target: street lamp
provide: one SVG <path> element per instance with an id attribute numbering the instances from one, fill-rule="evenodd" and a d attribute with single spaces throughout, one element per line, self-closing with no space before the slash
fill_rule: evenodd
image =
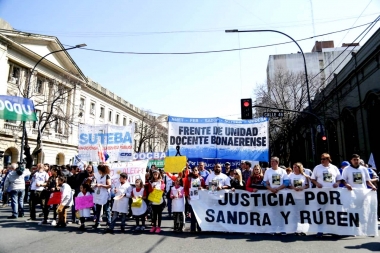
<path id="1" fill-rule="evenodd" d="M 26 89 L 26 93 L 24 96 L 24 97 L 29 98 L 29 94 L 31 79 L 34 71 L 38 64 L 48 56 L 52 54 L 60 52 L 83 47 L 87 46 L 87 45 L 83 43 L 84 44 L 79 44 L 75 46 L 58 50 L 50 52 L 38 60 L 37 62 L 32 69 L 30 73 Z M 20 158 L 20 162 L 22 162 L 24 145 L 25 139 L 26 125 L 25 121 L 23 121 L 22 126 L 22 138 L 21 143 Z"/>
<path id="2" fill-rule="evenodd" d="M 312 115 L 311 99 L 310 96 L 309 85 L 307 69 L 305 57 L 303 50 L 297 42 L 297 41 L 287 34 L 276 30 L 243 30 L 233 29 L 231 30 L 225 30 L 226 33 L 240 33 L 259 32 L 272 32 L 281 34 L 287 37 L 293 41 L 298 47 L 302 55 L 304 63 L 304 67 L 306 83 L 308 101 L 308 105 L 309 111 Z M 314 164 L 315 155 L 314 136 L 314 132 L 312 126 L 311 129 L 311 136 L 312 152 L 313 162 Z"/>

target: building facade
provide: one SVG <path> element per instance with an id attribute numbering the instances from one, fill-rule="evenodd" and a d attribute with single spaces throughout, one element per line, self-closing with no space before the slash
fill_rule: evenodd
<path id="1" fill-rule="evenodd" d="M 158 118 L 136 107 L 99 84 L 86 77 L 56 37 L 36 34 L 25 33 L 13 30 L 9 24 L 0 19 L 0 76 L 0 95 L 28 97 L 34 101 L 37 117 L 41 120 L 38 122 L 26 122 L 26 130 L 27 140 L 32 152 L 37 146 L 37 135 L 41 129 L 42 152 L 33 156 L 35 163 L 39 162 L 62 165 L 70 163 L 78 152 L 78 124 L 106 124 L 125 125 L 134 124 L 136 129 L 144 123 L 147 129 L 151 128 L 153 122 L 158 122 Z M 0 120 L 0 151 L 4 151 L 3 164 L 19 161 L 21 152 L 22 122 L 16 121 Z M 165 151 L 165 140 L 159 140 L 158 135 L 152 135 L 148 137 L 144 136 L 141 152 L 153 151 L 144 142 L 153 141 L 157 144 L 154 151 Z M 141 136 L 135 134 L 135 144 L 140 142 Z M 162 134 L 167 136 L 167 129 L 159 127 Z M 36 65 L 43 56 L 47 57 Z M 30 72 L 36 64 L 35 72 Z M 156 129 L 154 123 L 152 128 Z"/>

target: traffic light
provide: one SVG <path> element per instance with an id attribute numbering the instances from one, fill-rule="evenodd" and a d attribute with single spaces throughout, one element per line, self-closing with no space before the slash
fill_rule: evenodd
<path id="1" fill-rule="evenodd" d="M 252 111 L 252 99 L 248 98 L 246 99 L 241 99 L 241 119 L 252 119 L 253 116 Z"/>
<path id="2" fill-rule="evenodd" d="M 327 139 L 328 138 L 324 135 L 323 137 L 322 135 L 322 141 L 326 141 Z"/>

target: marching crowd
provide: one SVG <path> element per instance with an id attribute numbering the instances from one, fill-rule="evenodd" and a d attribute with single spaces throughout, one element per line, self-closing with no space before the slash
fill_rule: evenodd
<path id="1" fill-rule="evenodd" d="M 321 164 L 317 165 L 313 170 L 305 169 L 301 163 L 296 163 L 291 167 L 280 166 L 278 157 L 272 157 L 270 161 L 270 168 L 263 169 L 258 165 L 251 166 L 250 162 L 242 162 L 241 168 L 232 169 L 227 161 L 223 173 L 221 164 L 216 164 L 213 171 L 205 169 L 205 164 L 200 161 L 196 167 L 191 168 L 187 165 L 179 174 L 166 173 L 161 169 L 156 169 L 154 165 L 147 172 L 145 176 L 145 185 L 140 177 L 133 184 L 129 184 L 127 173 L 121 173 L 117 183 L 111 181 L 109 166 L 105 164 L 97 165 L 98 173 L 94 173 L 94 168 L 90 163 L 82 171 L 78 166 L 72 165 L 61 166 L 45 164 L 39 164 L 30 170 L 16 164 L 12 164 L 2 171 L 0 177 L 3 207 L 11 201 L 12 213 L 7 219 L 17 219 L 24 216 L 24 199 L 28 201 L 30 216 L 27 221 L 37 221 L 36 209 L 39 204 L 42 210 L 40 225 L 47 224 L 58 227 L 65 227 L 69 223 L 78 223 L 78 230 L 85 230 L 89 227 L 84 224 L 88 221 L 94 222 L 93 229 L 100 229 L 103 215 L 106 220 L 105 233 L 112 233 L 119 218 L 121 231 L 125 231 L 127 217 L 133 217 L 135 222 L 134 231 L 146 231 L 146 221 L 150 220 L 149 233 L 160 233 L 163 210 L 167 206 L 169 217 L 173 218 L 174 230 L 180 232 L 184 230 L 186 218 L 190 219 L 190 232 L 201 231 L 191 205 L 191 200 L 196 199 L 197 191 L 202 190 L 217 191 L 223 189 L 229 189 L 233 192 L 237 189 L 253 192 L 266 189 L 275 194 L 285 188 L 297 191 L 301 191 L 308 188 L 329 188 L 345 187 L 349 190 L 356 188 L 369 188 L 373 190 L 377 190 L 378 175 L 375 168 L 371 168 L 363 162 L 357 154 L 353 154 L 350 160 L 342 162 L 340 169 L 333 165 L 329 154 L 324 152 L 321 156 Z M 74 200 L 83 197 L 92 199 L 91 205 L 78 209 Z M 50 203 L 55 193 L 59 193 L 58 202 Z M 71 213 L 71 217 L 66 216 L 69 209 Z M 52 211 L 52 220 L 48 219 Z M 322 236 L 321 232 L 316 236 Z"/>

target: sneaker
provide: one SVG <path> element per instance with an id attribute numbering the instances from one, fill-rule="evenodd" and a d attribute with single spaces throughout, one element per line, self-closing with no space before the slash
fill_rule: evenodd
<path id="1" fill-rule="evenodd" d="M 152 226 L 151 230 L 150 228 L 150 233 L 151 233 L 155 232 L 156 228 L 155 226 Z"/>
<path id="2" fill-rule="evenodd" d="M 141 229 L 141 227 L 140 226 L 136 226 L 134 230 L 136 231 L 140 231 Z"/>
<path id="3" fill-rule="evenodd" d="M 41 221 L 37 224 L 40 225 L 44 225 L 48 224 L 48 222 L 44 220 L 45 221 Z"/>
<path id="4" fill-rule="evenodd" d="M 17 216 L 13 215 L 8 217 L 6 218 L 8 219 L 17 219 Z"/>
<path id="5" fill-rule="evenodd" d="M 94 227 L 92 228 L 96 229 L 101 228 L 101 225 L 100 224 L 96 224 L 92 226 Z"/>
<path id="6" fill-rule="evenodd" d="M 25 221 L 27 222 L 32 222 L 37 220 L 35 219 L 30 218 Z"/>
<path id="7" fill-rule="evenodd" d="M 145 231 L 145 226 L 141 226 L 140 229 L 141 231 Z"/>
<path id="8" fill-rule="evenodd" d="M 51 223 L 52 226 L 56 226 L 57 223 L 54 219 Z"/>
<path id="9" fill-rule="evenodd" d="M 37 216 L 42 217 L 45 215 L 42 213 L 41 213 Z"/>
<path id="10" fill-rule="evenodd" d="M 104 233 L 108 233 L 113 234 L 114 233 L 113 229 L 107 228 L 104 232 Z"/>
<path id="11" fill-rule="evenodd" d="M 159 227 L 157 227 L 155 231 L 156 234 L 157 232 L 157 234 L 161 232 L 161 228 Z"/>

